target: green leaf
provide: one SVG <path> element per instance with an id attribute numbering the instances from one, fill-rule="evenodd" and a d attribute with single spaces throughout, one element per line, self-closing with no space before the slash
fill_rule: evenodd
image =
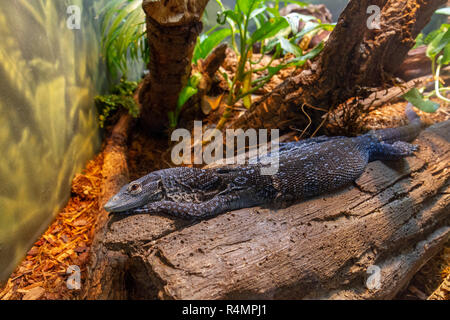
<path id="1" fill-rule="evenodd" d="M 432 113 L 436 111 L 439 107 L 439 104 L 429 100 L 424 100 L 417 88 L 414 88 L 404 95 L 403 96 L 407 101 L 411 103 L 416 107 L 425 112 Z"/>
<path id="2" fill-rule="evenodd" d="M 266 6 L 262 6 L 262 7 L 256 9 L 252 11 L 249 17 L 249 19 L 251 19 L 255 18 L 259 15 L 263 13 L 267 10 L 267 7 Z"/>
<path id="3" fill-rule="evenodd" d="M 182 107 L 190 98 L 196 94 L 197 94 L 198 90 L 197 88 L 194 88 L 188 85 L 189 86 L 184 87 L 179 96 L 178 103 L 178 107 Z"/>
<path id="4" fill-rule="evenodd" d="M 303 66 L 306 61 L 314 59 L 323 49 L 324 47 L 324 43 L 322 42 L 306 54 L 300 57 L 294 59 L 294 65 L 299 66 Z"/>
<path id="5" fill-rule="evenodd" d="M 195 63 L 200 59 L 205 59 L 215 47 L 219 45 L 226 38 L 231 35 L 231 29 L 222 29 L 217 31 L 210 34 L 204 38 L 199 40 L 194 50 L 193 61 Z"/>
<path id="6" fill-rule="evenodd" d="M 219 15 L 218 16 L 217 19 L 218 24 L 225 24 L 226 20 L 229 19 L 230 19 L 235 23 L 239 25 L 241 25 L 243 22 L 243 18 L 241 14 L 237 14 L 237 13 L 231 10 L 227 10 L 217 14 Z"/>
<path id="7" fill-rule="evenodd" d="M 429 45 L 427 49 L 426 54 L 429 58 L 434 59 L 450 42 L 450 29 L 445 32 L 446 33 L 441 33 L 434 37 L 434 38 Z"/>
<path id="8" fill-rule="evenodd" d="M 296 45 L 292 43 L 288 40 L 285 38 L 281 38 L 280 36 L 279 40 L 280 42 L 281 48 L 287 52 L 294 54 L 297 58 L 298 57 L 302 56 L 303 52 L 302 52 L 301 48 Z"/>
<path id="9" fill-rule="evenodd" d="M 259 41 L 265 40 L 265 39 L 273 37 L 279 32 L 283 29 L 289 27 L 289 24 L 285 18 L 281 17 L 279 18 L 272 18 L 268 23 L 264 25 L 259 29 L 254 32 L 250 40 L 250 43 L 253 44 Z"/>
<path id="10" fill-rule="evenodd" d="M 421 33 L 416 37 L 415 41 L 416 43 L 414 47 L 415 48 L 416 48 L 425 44 L 424 39 L 424 35 L 425 34 Z"/>
<path id="11" fill-rule="evenodd" d="M 292 33 L 295 35 L 299 33 L 299 27 L 301 19 L 299 15 L 297 14 L 292 13 L 284 17 L 287 19 L 287 20 L 291 28 Z"/>
<path id="12" fill-rule="evenodd" d="M 280 17 L 280 15 L 279 11 L 274 8 L 267 7 L 266 10 L 269 15 L 269 16 L 274 17 Z"/>
<path id="13" fill-rule="evenodd" d="M 302 38 L 306 35 L 310 33 L 314 33 L 314 34 L 320 31 L 321 30 L 331 31 L 335 28 L 335 24 L 319 24 L 315 22 L 311 21 L 307 21 L 309 22 L 306 22 L 305 26 L 302 30 L 302 31 L 295 35 L 295 41 L 297 41 Z"/>
<path id="14" fill-rule="evenodd" d="M 447 45 L 446 45 L 443 52 L 442 61 L 441 60 L 442 65 L 446 65 L 450 63 L 450 44 L 449 44 Z"/>
<path id="15" fill-rule="evenodd" d="M 236 4 L 236 8 L 239 8 L 243 15 L 247 17 L 257 6 L 261 1 L 262 0 L 237 0 Z M 237 12 L 237 10 L 234 11 Z"/>
<path id="16" fill-rule="evenodd" d="M 118 109 L 123 109 L 127 110 L 130 115 L 135 118 L 139 116 L 139 108 L 134 99 L 133 96 L 134 91 L 136 90 L 138 85 L 137 82 L 133 82 L 125 81 L 122 79 L 119 84 L 113 87 L 111 91 L 112 94 L 99 96 L 96 96 L 94 100 L 96 106 L 99 112 L 99 125 L 103 128 L 106 122 L 108 122 Z"/>
<path id="17" fill-rule="evenodd" d="M 437 14 L 450 15 L 450 7 L 445 7 L 447 8 L 442 8 L 437 10 L 435 13 Z"/>
<path id="18" fill-rule="evenodd" d="M 293 66 L 301 66 L 305 64 L 307 60 L 309 60 L 315 58 L 322 50 L 324 46 L 324 42 L 322 42 L 312 50 L 305 55 L 298 57 L 295 58 L 291 60 L 287 63 L 278 65 L 273 67 L 271 66 L 267 67 L 268 73 L 268 75 L 260 78 L 254 81 L 254 84 L 269 80 L 277 73 L 281 70 L 288 67 Z"/>
<path id="19" fill-rule="evenodd" d="M 427 45 L 431 43 L 434 39 L 435 38 L 439 35 L 440 35 L 441 31 L 439 29 L 431 31 L 424 39 L 423 42 Z"/>
<path id="20" fill-rule="evenodd" d="M 148 63 L 149 57 L 147 42 L 145 40 L 145 14 L 140 8 L 143 0 L 111 0 L 101 9 L 99 14 L 102 20 L 101 26 L 102 30 L 102 55 L 112 76 L 115 77 L 120 73 L 127 75 L 128 65 L 131 61 Z"/>

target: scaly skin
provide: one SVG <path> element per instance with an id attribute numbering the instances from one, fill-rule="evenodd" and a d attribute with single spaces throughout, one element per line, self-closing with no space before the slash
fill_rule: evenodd
<path id="1" fill-rule="evenodd" d="M 377 160 L 396 160 L 412 155 L 417 147 L 406 142 L 414 140 L 421 130 L 421 121 L 408 105 L 406 112 L 410 121 L 408 126 L 373 131 L 357 137 L 318 137 L 302 141 L 282 144 L 278 153 L 279 161 L 278 173 L 271 175 L 261 175 L 263 163 L 257 161 L 251 164 L 213 169 L 201 169 L 182 167 L 166 169 L 153 172 L 123 187 L 105 206 L 106 211 L 129 213 L 164 213 L 185 218 L 208 218 L 232 210 L 266 204 L 290 202 L 308 198 L 338 189 L 349 184 L 360 176 L 369 162 Z"/>

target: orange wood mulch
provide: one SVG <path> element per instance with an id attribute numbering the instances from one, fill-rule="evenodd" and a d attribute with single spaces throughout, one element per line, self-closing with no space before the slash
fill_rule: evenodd
<path id="1" fill-rule="evenodd" d="M 93 160 L 89 161 L 83 173 L 76 175 L 72 183 L 72 195 L 66 206 L 56 217 L 54 221 L 28 252 L 26 256 L 10 277 L 3 289 L 0 288 L 0 299 L 4 300 L 21 299 L 25 300 L 48 299 L 76 299 L 79 292 L 78 290 L 69 290 L 66 282 L 70 274 L 66 273 L 70 266 L 79 266 L 82 280 L 86 271 L 86 265 L 89 255 L 89 249 L 93 239 L 95 231 L 96 216 L 99 210 L 98 199 L 100 195 L 102 178 L 101 173 L 104 155 L 100 154 Z"/>

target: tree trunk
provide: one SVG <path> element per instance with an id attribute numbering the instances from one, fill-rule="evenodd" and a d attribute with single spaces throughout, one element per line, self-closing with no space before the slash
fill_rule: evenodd
<path id="1" fill-rule="evenodd" d="M 163 1 L 145 0 L 142 6 L 146 14 L 147 28 L 147 35 L 149 44 L 150 58 L 149 68 L 150 73 L 140 94 L 140 101 L 142 105 L 141 119 L 144 129 L 153 132 L 161 131 L 167 128 L 168 122 L 168 112 L 176 110 L 179 93 L 186 84 L 191 72 L 191 61 L 197 38 L 202 29 L 201 17 L 206 6 L 208 0 L 171 0 Z"/>
<path id="2" fill-rule="evenodd" d="M 314 198 L 284 209 L 274 210 L 259 208 L 242 209 L 195 224 L 181 220 L 152 215 L 115 216 L 102 243 L 110 254 L 121 252 L 128 254 L 128 298 L 197 299 L 294 299 L 307 298 L 352 299 L 391 299 L 404 288 L 412 277 L 446 242 L 450 233 L 449 207 L 450 120 L 427 128 L 415 142 L 420 148 L 416 155 L 399 162 L 372 162 L 355 184 L 335 193 Z M 367 289 L 370 265 L 380 276 L 378 289 Z"/>
<path id="3" fill-rule="evenodd" d="M 305 127 L 307 123 L 304 115 L 300 109 L 303 104 L 327 110 L 332 109 L 351 98 L 357 97 L 365 99 L 373 92 L 373 88 L 392 86 L 392 77 L 404 61 L 408 51 L 412 48 L 419 33 L 429 21 L 434 11 L 447 1 L 438 0 L 351 0 L 342 14 L 323 51 L 316 62 L 308 69 L 299 74 L 288 79 L 274 90 L 252 106 L 248 112 L 230 124 L 231 128 L 278 128 L 283 130 L 294 124 L 298 127 Z M 371 4 L 380 7 L 380 29 L 371 29 L 367 27 L 370 15 L 366 11 Z M 320 123 L 322 114 L 313 109 L 308 109 L 308 113 L 313 119 L 313 123 Z"/>

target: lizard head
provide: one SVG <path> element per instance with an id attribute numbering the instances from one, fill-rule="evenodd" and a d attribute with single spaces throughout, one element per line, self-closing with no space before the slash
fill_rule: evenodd
<path id="1" fill-rule="evenodd" d="M 104 209 L 109 212 L 124 212 L 141 207 L 150 202 L 160 201 L 163 197 L 163 191 L 161 179 L 161 176 L 155 172 L 147 175 L 126 185 L 104 205 Z"/>

